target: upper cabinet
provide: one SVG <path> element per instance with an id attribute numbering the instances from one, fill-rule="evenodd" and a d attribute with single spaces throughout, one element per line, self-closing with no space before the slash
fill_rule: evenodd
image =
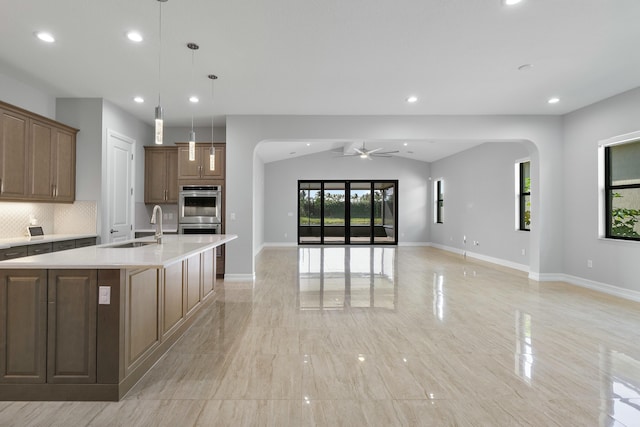
<path id="1" fill-rule="evenodd" d="M 76 137 L 78 130 L 7 104 L 0 102 L 0 199 L 7 200 L 58 202 L 71 202 L 75 201 Z"/>
<path id="2" fill-rule="evenodd" d="M 178 151 L 177 147 L 167 147 L 145 146 L 145 203 L 154 204 L 175 204 L 178 200 L 178 182 L 177 178 L 178 162 Z"/>
<path id="3" fill-rule="evenodd" d="M 188 144 L 182 143 L 175 143 L 178 147 L 178 180 L 225 180 L 225 143 L 214 143 L 215 155 L 214 169 L 210 168 L 210 149 L 213 144 L 207 143 L 200 143 L 196 144 L 195 158 L 194 162 L 189 160 L 189 155 Z"/>
<path id="4" fill-rule="evenodd" d="M 75 195 L 75 133 L 67 131 L 43 122 L 31 119 L 28 148 L 28 154 L 29 186 L 27 194 L 29 198 L 34 199 L 61 202 L 73 202 Z"/>
<path id="5" fill-rule="evenodd" d="M 28 132 L 28 117 L 13 111 L 4 108 L 0 104 L 0 199 L 25 198 L 27 187 L 27 145 L 26 143 Z"/>

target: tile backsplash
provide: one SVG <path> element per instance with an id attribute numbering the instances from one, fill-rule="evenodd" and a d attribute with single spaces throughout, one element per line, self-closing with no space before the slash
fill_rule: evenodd
<path id="1" fill-rule="evenodd" d="M 0 202 L 0 238 L 11 238 L 25 236 L 28 225 L 37 225 L 42 226 L 45 234 L 91 234 L 96 233 L 96 226 L 97 210 L 95 201 L 77 201 L 72 204 L 35 203 L 7 202 Z"/>

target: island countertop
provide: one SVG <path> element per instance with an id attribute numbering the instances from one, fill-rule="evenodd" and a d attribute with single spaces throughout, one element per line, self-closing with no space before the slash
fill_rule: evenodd
<path id="1" fill-rule="evenodd" d="M 238 235 L 228 234 L 219 235 L 163 235 L 162 244 L 152 244 L 144 246 L 128 248 L 119 248 L 113 247 L 131 242 L 155 242 L 154 236 L 95 246 L 86 247 L 13 259 L 0 262 L 0 269 L 101 269 L 144 268 L 162 268 L 189 256 L 224 244 L 236 239 Z"/>

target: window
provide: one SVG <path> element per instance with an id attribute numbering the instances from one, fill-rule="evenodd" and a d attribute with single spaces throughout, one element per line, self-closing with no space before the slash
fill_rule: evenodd
<path id="1" fill-rule="evenodd" d="M 437 180 L 435 184 L 435 188 L 436 198 L 435 202 L 436 207 L 435 211 L 436 223 L 443 223 L 443 205 L 444 201 L 443 196 L 443 180 Z"/>
<path id="2" fill-rule="evenodd" d="M 606 237 L 610 238 L 640 241 L 640 139 L 632 142 L 606 146 L 604 150 L 605 196 L 605 213 Z"/>
<path id="3" fill-rule="evenodd" d="M 519 192 L 518 190 L 519 198 L 519 230 L 526 231 L 530 231 L 531 217 L 531 188 L 530 165 L 530 161 L 527 161 L 519 163 Z"/>

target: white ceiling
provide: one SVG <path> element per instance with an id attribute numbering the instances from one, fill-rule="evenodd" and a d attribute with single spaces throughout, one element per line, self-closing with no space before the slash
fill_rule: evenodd
<path id="1" fill-rule="evenodd" d="M 499 0 L 244 0 L 227 1 L 197 0 L 169 0 L 164 3 L 153 0 L 28 0 L 1 0 L 3 18 L 0 27 L 0 72 L 40 88 L 57 97 L 102 97 L 150 124 L 160 89 L 167 126 L 189 126 L 193 113 L 196 127 L 209 125 L 213 111 L 219 124 L 230 114 L 360 115 L 488 114 L 564 114 L 616 94 L 640 86 L 640 0 L 527 0 L 508 8 Z M 162 81 L 158 78 L 159 11 L 161 3 L 163 18 L 162 39 Z M 56 36 L 56 44 L 44 44 L 33 36 L 37 30 L 48 30 Z M 146 40 L 133 45 L 124 35 L 130 29 L 138 29 Z M 189 41 L 201 45 L 195 54 L 192 79 L 192 52 L 185 46 Z M 195 107 L 186 100 L 194 92 L 203 100 Z M 212 101 L 210 73 L 218 75 Z M 136 94 L 145 97 L 145 104 L 136 104 L 131 100 Z M 412 105 L 404 101 L 412 93 L 420 99 Z M 551 106 L 545 101 L 555 95 L 562 101 Z M 435 150 L 441 140 L 423 146 Z M 401 141 L 378 141 L 379 145 Z M 526 63 L 532 67 L 519 70 Z"/>

